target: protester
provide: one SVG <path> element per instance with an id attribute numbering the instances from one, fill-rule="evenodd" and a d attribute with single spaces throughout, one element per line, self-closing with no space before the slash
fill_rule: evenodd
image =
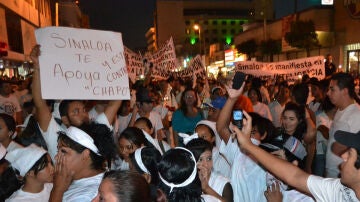
<path id="1" fill-rule="evenodd" d="M 140 148 L 144 146 L 151 146 L 151 145 L 147 140 L 144 135 L 144 134 L 141 129 L 134 127 L 127 127 L 120 135 L 118 141 L 118 153 L 120 158 L 117 158 L 112 169 L 129 170 L 130 168 L 130 154 L 134 153 L 136 149 Z"/>
<path id="2" fill-rule="evenodd" d="M 333 62 L 333 56 L 331 54 L 327 54 L 325 60 L 325 77 L 328 78 L 333 74 L 337 72 L 337 69 L 334 63 Z"/>
<path id="3" fill-rule="evenodd" d="M 22 124 L 23 123 L 22 110 L 21 106 L 18 100 L 14 94 L 12 92 L 11 83 L 10 85 L 9 81 L 4 80 L 0 80 L 0 113 L 5 113 L 13 117 L 18 125 Z"/>
<path id="4" fill-rule="evenodd" d="M 211 143 L 201 138 L 196 138 L 186 143 L 186 148 L 190 150 L 193 154 L 197 162 L 198 173 L 201 183 L 202 190 L 204 194 L 212 195 L 222 201 L 227 202 L 233 201 L 233 191 L 230 182 L 228 178 L 223 176 L 217 172 L 213 170 L 213 155 L 212 150 L 213 152 L 212 146 L 213 147 Z"/>
<path id="5" fill-rule="evenodd" d="M 97 194 L 100 183 L 106 169 L 111 166 L 111 160 L 115 157 L 116 151 L 116 147 L 113 141 L 112 134 L 109 128 L 105 125 L 101 124 L 92 123 L 83 125 L 79 128 L 71 126 L 64 132 L 59 132 L 58 146 L 59 150 L 56 156 L 55 172 L 54 187 L 51 193 L 50 201 L 54 202 L 61 201 L 91 201 Z"/>
<path id="6" fill-rule="evenodd" d="M 23 178 L 24 184 L 21 188 L 10 196 L 6 201 L 7 202 L 32 201 L 47 202 L 49 201 L 50 193 L 53 187 L 53 180 L 54 168 L 50 157 L 45 150 L 33 144 L 31 146 L 16 149 L 8 153 L 5 158 L 10 162 L 11 166 L 18 171 Z"/>
<path id="7" fill-rule="evenodd" d="M 13 140 L 15 137 L 13 136 L 16 136 L 16 125 L 15 121 L 13 117 L 9 115 L 4 113 L 0 113 L 0 143 L 5 147 L 8 152 L 18 148 L 20 148 L 23 146 Z"/>
<path id="8" fill-rule="evenodd" d="M 54 163 L 55 161 L 55 155 L 57 152 L 57 142 L 58 138 L 57 131 L 65 131 L 67 127 L 73 126 L 77 127 L 84 123 L 89 122 L 89 116 L 87 111 L 83 102 L 78 100 L 65 100 L 61 101 L 59 108 L 62 124 L 61 126 L 55 119 L 50 110 L 47 106 L 46 101 L 42 97 L 41 93 L 40 72 L 39 58 L 40 54 L 40 45 L 36 45 L 32 50 L 30 56 L 33 62 L 33 71 L 34 69 L 33 78 L 32 91 L 34 104 L 36 109 L 36 117 L 38 124 L 40 128 L 45 141 L 47 145 L 48 151 Z M 104 111 L 105 112 L 101 114 L 96 118 L 96 122 L 98 123 L 107 125 L 112 130 L 112 125 L 116 115 L 116 113 L 121 104 L 121 100 L 114 100 L 109 102 Z"/>
<path id="9" fill-rule="evenodd" d="M 329 138 L 326 155 L 326 177 L 338 177 L 339 171 L 339 165 L 342 161 L 339 155 L 344 152 L 344 147 L 336 143 L 334 137 L 334 133 L 338 130 L 342 130 L 355 133 L 360 130 L 360 108 L 356 101 L 357 99 L 354 90 L 354 81 L 351 75 L 347 73 L 336 73 L 331 76 L 331 78 L 328 92 L 327 93 L 331 102 L 338 108 L 332 123 L 329 134 Z"/>
<path id="10" fill-rule="evenodd" d="M 174 113 L 172 119 L 172 124 L 174 132 L 174 136 L 175 144 L 177 145 L 182 144 L 177 134 L 179 133 L 183 133 L 192 134 L 194 130 L 197 123 L 198 122 L 203 119 L 203 116 L 201 110 L 197 107 L 197 103 L 198 99 L 197 95 L 193 89 L 186 89 L 183 93 L 182 95 L 180 107 Z"/>
<path id="11" fill-rule="evenodd" d="M 359 168 L 354 166 L 357 159 L 357 155 L 360 151 L 358 142 L 360 141 L 360 134 L 350 133 L 342 131 L 336 132 L 335 137 L 336 141 L 338 141 L 342 144 L 352 148 L 346 150 L 342 155 L 344 161 L 341 166 L 341 178 L 323 178 L 309 174 L 296 167 L 296 166 L 288 162 L 282 160 L 266 152 L 260 148 L 252 144 L 250 138 L 251 128 L 251 117 L 245 112 L 246 119 L 244 122 L 244 126 L 242 131 L 235 127 L 231 128 L 236 132 L 238 142 L 241 148 L 252 156 L 268 170 L 284 182 L 302 192 L 312 195 L 316 201 L 357 201 L 360 199 L 359 194 L 358 183 L 360 180 L 360 175 Z"/>
<path id="12" fill-rule="evenodd" d="M 149 187 L 145 180 L 142 176 L 137 173 L 128 171 L 110 171 L 105 173 L 100 185 L 97 196 L 91 202 L 113 201 L 136 202 L 149 202 L 153 200 L 151 200 Z"/>
<path id="13" fill-rule="evenodd" d="M 0 143 L 0 201 L 4 201 L 9 197 L 22 186 L 23 183 L 21 179 L 19 179 L 17 175 L 18 175 L 18 171 L 16 171 L 17 173 L 16 175 L 14 168 L 10 166 L 10 164 L 5 158 L 6 152 L 7 154 L 6 148 L 2 145 Z"/>
<path id="14" fill-rule="evenodd" d="M 217 172 L 225 177 L 229 178 L 231 174 L 231 167 L 228 161 L 223 154 L 221 154 L 217 145 L 221 145 L 221 138 L 220 138 L 218 133 L 216 130 L 216 124 L 217 123 L 206 120 L 201 120 L 203 121 L 198 122 L 197 127 L 196 125 L 195 132 L 196 132 L 198 137 L 208 141 L 212 146 L 213 144 L 212 151 L 213 170 Z"/>
<path id="15" fill-rule="evenodd" d="M 159 181 L 159 174 L 157 166 L 161 159 L 161 155 L 159 151 L 152 147 L 142 147 L 138 149 L 132 154 L 130 154 L 132 169 L 140 174 L 145 178 L 150 187 L 150 191 L 153 202 L 154 200 L 155 202 L 158 196 L 157 192 Z"/>
<path id="16" fill-rule="evenodd" d="M 282 82 L 278 84 L 278 92 L 275 97 L 275 100 L 274 100 L 268 104 L 273 119 L 273 123 L 275 127 L 281 127 L 281 115 L 284 109 L 286 103 L 290 101 L 290 90 L 288 85 L 287 82 Z"/>
<path id="17" fill-rule="evenodd" d="M 134 125 L 136 127 L 142 130 L 144 134 L 146 139 L 159 151 L 161 155 L 170 149 L 170 145 L 166 142 L 157 138 L 156 138 L 154 129 L 150 120 L 145 117 L 139 117 L 141 118 L 137 119 Z"/>
<path id="18" fill-rule="evenodd" d="M 180 147 L 175 147 L 177 148 L 171 149 L 164 154 L 158 166 L 159 172 L 160 182 L 159 186 L 163 193 L 166 197 L 168 202 L 188 201 L 197 202 L 205 201 L 206 202 L 210 202 L 221 201 L 209 195 L 202 195 L 201 182 L 197 173 L 196 161 L 194 155 L 188 150 L 184 148 Z"/>
<path id="19" fill-rule="evenodd" d="M 254 112 L 255 112 L 268 119 L 272 121 L 272 116 L 270 112 L 269 108 L 266 104 L 262 103 L 262 99 L 260 91 L 256 88 L 250 88 L 248 92 L 248 96 L 250 99 L 253 105 Z"/>

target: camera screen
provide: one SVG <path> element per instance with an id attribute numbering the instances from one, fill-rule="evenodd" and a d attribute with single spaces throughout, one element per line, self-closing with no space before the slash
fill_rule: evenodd
<path id="1" fill-rule="evenodd" d="M 243 114 L 241 110 L 236 110 L 234 111 L 233 112 L 233 118 L 235 121 L 240 120 L 244 119 L 243 118 Z"/>

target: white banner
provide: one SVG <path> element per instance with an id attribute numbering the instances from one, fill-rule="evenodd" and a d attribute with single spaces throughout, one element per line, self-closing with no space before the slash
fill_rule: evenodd
<path id="1" fill-rule="evenodd" d="M 320 80 L 325 78 L 324 56 L 315 56 L 317 57 L 312 57 L 293 60 L 284 61 L 271 63 L 267 63 L 252 61 L 243 61 L 235 63 L 235 71 L 239 71 L 259 77 L 263 79 L 263 80 L 274 79 L 278 76 L 283 76 L 285 80 L 291 83 L 296 81 L 305 74 L 307 74 L 311 77 L 315 77 Z"/>
<path id="2" fill-rule="evenodd" d="M 41 45 L 41 55 L 39 56 L 42 95 L 44 99 L 82 99 L 107 100 L 130 99 L 128 75 L 124 55 L 124 51 L 121 33 L 84 29 L 80 29 L 64 27 L 45 27 L 35 31 L 37 43 Z"/>

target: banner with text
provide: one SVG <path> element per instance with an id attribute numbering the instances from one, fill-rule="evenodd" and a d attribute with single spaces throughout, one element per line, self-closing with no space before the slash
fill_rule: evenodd
<path id="1" fill-rule="evenodd" d="M 193 77 L 193 73 L 194 74 L 198 77 L 196 78 L 205 78 L 206 76 L 206 72 L 205 67 L 202 62 L 201 56 L 199 55 L 198 55 L 190 61 L 189 67 L 181 71 L 177 72 L 173 72 L 174 77 L 177 78 L 182 78 Z"/>
<path id="2" fill-rule="evenodd" d="M 121 33 L 84 29 L 80 29 L 64 27 L 45 27 L 35 31 L 37 43 L 41 45 L 41 54 L 39 58 L 42 95 L 44 99 L 82 99 L 107 100 L 130 99 L 128 75 L 124 55 L 124 51 Z"/>
<path id="3" fill-rule="evenodd" d="M 172 36 L 157 52 L 150 54 L 146 54 L 144 57 L 146 62 L 152 65 L 152 76 L 155 78 L 160 79 L 164 79 L 168 78 L 171 72 L 177 68 L 177 63 L 175 50 L 173 41 Z"/>
<path id="4" fill-rule="evenodd" d="M 263 80 L 274 79 L 279 76 L 283 76 L 286 81 L 292 83 L 298 80 L 302 75 L 307 74 L 311 77 L 315 77 L 320 80 L 325 78 L 324 56 L 316 56 L 312 57 L 292 60 L 284 61 L 279 62 L 267 63 L 252 61 L 243 61 L 235 63 L 235 71 L 239 71 L 259 77 L 263 79 Z"/>
<path id="5" fill-rule="evenodd" d="M 132 83 L 135 83 L 137 78 L 141 77 L 139 76 L 141 75 L 145 75 L 144 69 L 145 70 L 144 66 L 143 59 L 140 54 L 135 53 L 131 50 L 125 46 L 124 47 L 124 52 L 126 63 L 127 68 L 129 77 Z"/>

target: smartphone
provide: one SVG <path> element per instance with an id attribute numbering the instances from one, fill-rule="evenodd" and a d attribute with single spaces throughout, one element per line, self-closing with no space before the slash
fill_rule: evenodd
<path id="1" fill-rule="evenodd" d="M 242 129 L 243 125 L 243 111 L 240 109 L 236 109 L 235 110 L 234 109 L 232 114 L 233 118 L 233 124 L 239 128 L 240 129 Z"/>
<path id="2" fill-rule="evenodd" d="M 235 89 L 239 89 L 242 85 L 245 80 L 246 74 L 242 72 L 236 72 L 234 76 L 232 82 L 233 80 L 233 83 L 232 88 Z"/>

